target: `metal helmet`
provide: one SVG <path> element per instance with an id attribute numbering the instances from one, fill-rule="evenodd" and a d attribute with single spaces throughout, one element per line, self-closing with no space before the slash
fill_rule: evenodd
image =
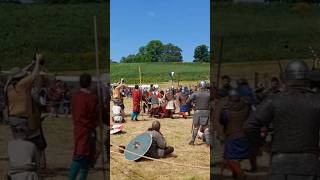
<path id="1" fill-rule="evenodd" d="M 306 80 L 309 72 L 309 68 L 307 64 L 302 60 L 291 60 L 287 65 L 285 69 L 284 75 L 286 80 Z"/>
<path id="2" fill-rule="evenodd" d="M 152 129 L 158 131 L 160 130 L 160 122 L 158 121 L 154 121 L 152 124 Z"/>
<path id="3" fill-rule="evenodd" d="M 229 91 L 229 96 L 240 96 L 240 95 L 237 90 L 233 89 Z"/>
<path id="4" fill-rule="evenodd" d="M 229 97 L 231 101 L 239 101 L 240 100 L 240 96 L 239 92 L 235 89 L 233 89 L 229 91 Z"/>
<path id="5" fill-rule="evenodd" d="M 206 82 L 202 80 L 201 82 L 200 80 L 199 87 L 201 89 L 205 89 L 206 87 Z"/>

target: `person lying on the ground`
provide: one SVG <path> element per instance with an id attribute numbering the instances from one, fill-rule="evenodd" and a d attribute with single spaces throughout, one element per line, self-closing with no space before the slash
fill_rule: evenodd
<path id="1" fill-rule="evenodd" d="M 15 133 L 15 139 L 8 144 L 9 167 L 8 179 L 13 180 L 38 180 L 38 176 L 37 173 L 39 166 L 39 157 L 38 153 L 37 148 L 34 143 L 31 142 L 27 140 L 26 141 L 27 137 L 28 128 L 26 123 L 22 124 L 21 124 L 14 129 Z"/>
<path id="2" fill-rule="evenodd" d="M 152 123 L 152 127 L 148 129 L 147 133 L 150 133 L 152 136 L 152 142 L 151 146 L 149 150 L 146 154 L 146 156 L 154 158 L 161 158 L 166 156 L 170 154 L 174 151 L 174 148 L 171 146 L 167 146 L 166 142 L 164 137 L 160 131 L 160 126 L 161 126 L 159 121 L 155 121 Z"/>

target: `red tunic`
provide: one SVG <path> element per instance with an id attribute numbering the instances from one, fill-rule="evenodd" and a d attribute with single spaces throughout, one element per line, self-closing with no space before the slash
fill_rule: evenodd
<path id="1" fill-rule="evenodd" d="M 133 104 L 133 112 L 140 112 L 140 106 L 141 96 L 141 92 L 138 90 L 134 90 L 132 94 Z"/>
<path id="2" fill-rule="evenodd" d="M 97 98 L 95 95 L 81 91 L 79 91 L 73 95 L 71 104 L 72 108 L 72 112 L 74 131 L 74 138 L 75 142 L 74 151 L 74 155 L 82 155 L 87 156 L 91 159 L 94 159 L 95 153 L 95 140 L 92 136 L 97 126 Z"/>

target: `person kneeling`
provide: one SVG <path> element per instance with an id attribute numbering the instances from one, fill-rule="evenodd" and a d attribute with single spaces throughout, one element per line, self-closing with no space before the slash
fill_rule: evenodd
<path id="1" fill-rule="evenodd" d="M 9 167 L 8 179 L 11 180 L 21 180 L 19 179 L 38 180 L 39 178 L 37 172 L 38 172 L 39 164 L 39 157 L 36 145 L 35 145 L 31 142 L 27 140 L 27 136 L 28 132 L 27 124 L 22 124 L 15 128 L 15 140 L 11 141 L 8 145 Z"/>
<path id="2" fill-rule="evenodd" d="M 167 146 L 166 143 L 165 139 L 161 132 L 160 131 L 160 123 L 159 121 L 155 121 L 152 123 L 152 127 L 148 129 L 147 133 L 150 133 L 152 136 L 152 142 L 151 146 L 149 150 L 146 154 L 146 156 L 154 158 L 161 158 L 166 156 L 170 154 L 174 151 L 174 148 L 171 146 Z"/>
<path id="3" fill-rule="evenodd" d="M 124 117 L 125 117 L 124 111 L 120 108 L 122 107 L 117 105 L 117 104 L 114 104 L 113 108 L 112 106 L 112 114 L 113 114 L 112 118 L 113 122 L 118 123 L 124 123 L 125 121 Z"/>

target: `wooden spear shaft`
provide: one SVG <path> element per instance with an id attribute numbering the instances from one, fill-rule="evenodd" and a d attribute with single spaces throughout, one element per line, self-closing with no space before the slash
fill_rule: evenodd
<path id="1" fill-rule="evenodd" d="M 94 32 L 95 48 L 96 69 L 96 74 L 97 88 L 98 96 L 99 114 L 99 133 L 101 142 L 100 144 L 100 148 L 102 160 L 103 179 L 106 180 L 105 163 L 104 150 L 103 141 L 104 143 L 103 136 L 104 130 L 103 126 L 102 113 L 103 111 L 101 91 L 100 82 L 100 74 L 99 59 L 98 40 L 97 31 L 97 27 L 96 16 L 93 17 L 94 28 Z"/>
<path id="2" fill-rule="evenodd" d="M 141 69 L 139 65 L 139 74 L 140 84 L 140 88 L 143 88 L 141 87 L 142 85 L 142 80 L 141 73 Z"/>
<path id="3" fill-rule="evenodd" d="M 141 93 L 140 104 L 140 108 L 144 108 L 141 106 L 143 106 L 142 99 L 143 94 L 142 83 L 141 69 L 139 65 L 139 72 L 140 86 L 139 90 Z"/>
<path id="4" fill-rule="evenodd" d="M 219 89 L 220 81 L 221 70 L 221 66 L 223 54 L 223 39 L 221 36 L 219 51 L 218 67 L 217 71 L 216 84 L 217 89 Z"/>

